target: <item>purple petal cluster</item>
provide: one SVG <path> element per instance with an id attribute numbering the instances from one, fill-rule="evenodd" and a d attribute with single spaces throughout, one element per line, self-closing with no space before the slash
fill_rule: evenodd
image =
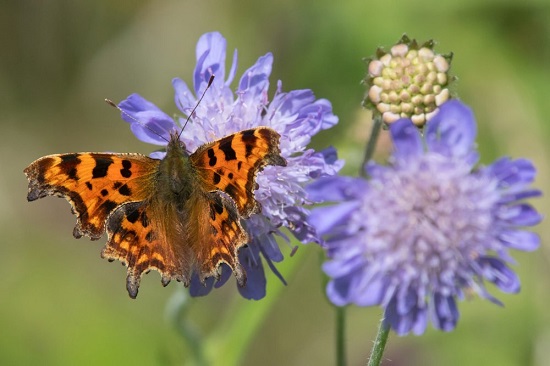
<path id="1" fill-rule="evenodd" d="M 218 32 L 204 34 L 199 40 L 196 49 L 197 64 L 193 76 L 193 91 L 182 79 L 176 78 L 171 81 L 175 91 L 175 102 L 182 115 L 174 119 L 138 94 L 133 94 L 119 104 L 123 119 L 130 123 L 132 132 L 141 140 L 152 144 L 165 145 L 171 131 L 181 129 L 193 109 L 197 107 L 181 135 L 181 139 L 191 153 L 199 146 L 238 131 L 259 126 L 269 126 L 281 135 L 280 146 L 282 155 L 287 161 L 287 167 L 268 166 L 256 177 L 260 188 L 254 193 L 262 208 L 261 214 L 254 215 L 244 223 L 251 237 L 248 247 L 241 250 L 240 259 L 247 273 L 247 286 L 238 289 L 245 298 L 259 299 L 265 296 L 265 276 L 261 257 L 277 273 L 272 263 L 281 261 L 283 256 L 275 240 L 275 235 L 282 235 L 281 228 L 286 227 L 301 242 L 318 242 L 317 233 L 307 222 L 308 210 L 302 205 L 312 203 L 304 186 L 320 177 L 336 174 L 342 164 L 336 157 L 336 152 L 330 148 L 320 152 L 306 148 L 313 135 L 336 124 L 339 119 L 333 114 L 330 102 L 324 99 L 316 99 L 311 90 L 282 91 L 282 85 L 279 80 L 273 99 L 268 99 L 269 77 L 272 69 L 273 55 L 269 53 L 259 58 L 255 64 L 244 72 L 234 93 L 230 87 L 237 70 L 237 52 L 234 53 L 230 70 L 226 76 L 226 41 Z M 230 269 L 224 266 L 220 281 L 208 280 L 206 288 L 196 279 L 192 280 L 190 292 L 194 295 L 203 295 L 209 292 L 213 286 L 222 286 L 229 277 Z M 215 75 L 214 82 L 197 108 L 198 99 L 205 90 L 211 75 Z M 162 151 L 150 155 L 156 158 L 165 157 Z"/>
<path id="2" fill-rule="evenodd" d="M 492 283 L 504 293 L 517 293 L 520 288 L 519 279 L 508 264 L 513 262 L 508 249 L 531 251 L 539 247 L 538 235 L 523 229 L 541 222 L 541 217 L 525 199 L 541 195 L 539 191 L 529 188 L 535 177 L 535 168 L 529 160 L 501 158 L 489 166 L 476 168 L 478 156 L 475 146 L 476 124 L 471 110 L 458 101 L 452 100 L 442 105 L 440 111 L 427 125 L 423 136 L 410 120 L 402 118 L 389 126 L 395 147 L 389 165 L 383 166 L 370 162 L 366 167 L 368 179 L 336 176 L 319 180 L 309 187 L 310 198 L 336 202 L 337 204 L 314 209 L 309 220 L 325 238 L 329 260 L 322 268 L 331 279 L 326 289 L 329 299 L 336 305 L 382 306 L 385 311 L 385 322 L 400 335 L 423 333 L 429 320 L 436 328 L 446 331 L 454 330 L 459 317 L 457 300 L 463 299 L 466 293 L 474 293 L 495 303 L 501 303 L 486 290 L 486 283 Z"/>

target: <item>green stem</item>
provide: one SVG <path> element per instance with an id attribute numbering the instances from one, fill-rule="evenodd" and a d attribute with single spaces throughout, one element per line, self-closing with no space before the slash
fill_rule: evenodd
<path id="1" fill-rule="evenodd" d="M 181 312 L 180 318 L 178 322 L 178 326 L 176 328 L 178 332 L 185 340 L 188 346 L 188 350 L 191 352 L 192 358 L 197 366 L 205 366 L 208 364 L 205 357 L 203 347 L 202 338 L 196 328 L 192 326 L 188 322 L 186 318 L 186 312 Z"/>
<path id="2" fill-rule="evenodd" d="M 373 124 L 371 132 L 366 148 L 364 157 L 360 169 L 360 175 L 365 178 L 366 176 L 365 166 L 372 157 L 374 152 L 383 123 L 382 116 L 376 113 L 373 120 Z"/>
<path id="3" fill-rule="evenodd" d="M 336 364 L 339 366 L 345 366 L 347 362 L 345 348 L 345 328 L 346 308 L 335 306 L 336 318 Z M 374 115 L 372 130 L 366 146 L 365 153 L 360 170 L 360 175 L 366 178 L 367 174 L 364 168 L 368 161 L 372 158 L 383 123 L 381 115 Z M 378 365 L 382 356 L 387 338 L 387 332 L 381 335 L 379 329 L 379 336 L 382 338 L 377 338 L 377 342 L 374 345 L 379 344 L 379 339 L 383 341 L 381 350 L 379 355 L 377 352 L 378 362 L 372 364 L 369 360 L 369 366 Z M 324 276 L 325 288 L 328 281 L 327 276 Z M 376 350 L 373 347 L 373 352 Z M 379 328 L 382 329 L 383 325 Z"/>
<path id="4" fill-rule="evenodd" d="M 346 307 L 335 307 L 336 313 L 336 365 L 341 366 L 345 366 L 347 362 L 346 363 L 345 342 L 345 333 Z"/>
<path id="5" fill-rule="evenodd" d="M 170 321 L 174 326 L 177 331 L 184 340 L 191 355 L 194 365 L 201 366 L 205 366 L 208 364 L 205 357 L 202 336 L 190 319 L 188 319 L 188 313 L 191 303 L 189 296 L 183 289 L 178 289 L 172 296 L 168 302 L 166 309 L 167 315 Z"/>
<path id="6" fill-rule="evenodd" d="M 266 273 L 268 288 L 268 295 L 258 301 L 246 300 L 236 296 L 225 315 L 220 321 L 212 335 L 206 339 L 205 345 L 207 358 L 211 365 L 240 365 L 246 352 L 258 330 L 262 325 L 266 317 L 278 300 L 280 293 L 286 288 L 275 275 L 266 269 Z M 298 254 L 290 258 L 285 258 L 285 260 L 277 264 L 277 269 L 284 274 L 286 279 L 291 278 L 293 273 L 298 267 L 306 256 Z"/>
<path id="7" fill-rule="evenodd" d="M 367 366 L 380 366 L 382 357 L 383 356 L 388 337 L 390 329 L 386 323 L 383 318 L 380 322 L 377 335 L 372 348 L 370 357 Z"/>
<path id="8" fill-rule="evenodd" d="M 327 297 L 327 302 L 332 305 L 335 312 L 336 318 L 336 333 L 335 337 L 336 345 L 336 366 L 345 366 L 347 362 L 346 358 L 345 339 L 345 334 L 346 307 L 335 306 Z M 322 278 L 321 282 L 322 286 L 322 292 L 324 292 L 330 280 L 328 276 L 324 273 L 322 273 Z M 321 251 L 319 258 L 321 264 L 319 265 L 321 266 L 325 259 L 325 253 Z"/>

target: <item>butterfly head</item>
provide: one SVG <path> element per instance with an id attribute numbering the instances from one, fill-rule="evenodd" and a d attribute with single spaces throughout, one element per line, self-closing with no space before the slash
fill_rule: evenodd
<path id="1" fill-rule="evenodd" d="M 184 142 L 180 140 L 180 137 L 181 133 L 177 131 L 172 131 L 170 134 L 170 140 L 169 140 L 166 148 L 167 152 L 167 156 L 171 152 L 181 156 L 182 155 L 186 157 L 188 157 L 190 154 Z"/>
<path id="2" fill-rule="evenodd" d="M 187 118 L 182 128 L 178 131 L 172 131 L 170 134 L 170 139 L 167 146 L 167 156 L 171 151 L 181 156 L 189 157 L 190 154 L 186 147 L 185 143 L 179 139 L 180 138 L 187 124 L 195 112 L 198 106 L 204 97 L 206 92 L 212 84 L 215 77 L 214 75 L 211 75 L 209 79 L 208 83 L 203 93 L 195 106 Z"/>

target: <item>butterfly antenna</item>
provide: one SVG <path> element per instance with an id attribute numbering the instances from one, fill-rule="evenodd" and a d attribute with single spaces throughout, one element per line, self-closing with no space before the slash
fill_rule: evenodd
<path id="1" fill-rule="evenodd" d="M 197 108 L 200 104 L 206 93 L 206 92 L 210 87 L 214 80 L 215 76 L 215 75 L 212 74 L 209 79 L 208 83 L 200 98 L 191 112 L 188 116 L 182 128 L 178 137 L 178 139 L 179 139 L 191 117 Z"/>
<path id="2" fill-rule="evenodd" d="M 166 138 L 153 129 L 147 125 L 138 120 L 134 117 L 119 107 L 119 106 L 109 99 L 105 99 L 105 102 L 111 106 L 119 110 L 122 114 L 126 116 L 130 119 L 134 121 L 154 134 L 158 136 L 167 142 L 170 142 Z"/>

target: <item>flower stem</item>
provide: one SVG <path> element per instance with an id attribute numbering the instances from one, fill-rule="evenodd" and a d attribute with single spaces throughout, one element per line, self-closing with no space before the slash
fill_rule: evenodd
<path id="1" fill-rule="evenodd" d="M 168 302 L 166 308 L 167 317 L 174 326 L 177 331 L 182 337 L 184 339 L 192 359 L 197 366 L 204 366 L 208 365 L 204 352 L 203 341 L 202 336 L 191 320 L 187 317 L 191 302 L 189 297 L 183 289 L 178 289 L 172 296 Z"/>
<path id="2" fill-rule="evenodd" d="M 266 273 L 269 295 L 259 301 L 245 300 L 236 295 L 228 307 L 225 316 L 219 319 L 216 329 L 206 340 L 205 351 L 207 358 L 212 366 L 225 365 L 241 365 L 250 345 L 265 319 L 276 303 L 285 287 L 272 272 Z M 296 254 L 292 258 L 288 258 L 277 264 L 277 269 L 288 278 L 292 276 L 306 257 L 300 254 Z"/>
<path id="3" fill-rule="evenodd" d="M 388 337 L 390 328 L 384 320 L 384 318 L 381 319 L 377 335 L 373 345 L 367 366 L 379 366 L 384 352 Z"/>
<path id="4" fill-rule="evenodd" d="M 373 345 L 367 366 L 379 366 L 382 358 L 389 333 L 389 328 L 383 317 L 379 326 L 377 335 Z M 372 158 L 376 145 L 383 123 L 382 116 L 376 113 L 373 119 L 373 124 L 370 136 L 366 146 L 363 163 L 360 169 L 360 175 L 367 178 L 367 173 L 365 167 L 369 160 Z"/>
<path id="5" fill-rule="evenodd" d="M 345 366 L 347 362 L 346 363 L 345 340 L 345 329 L 346 311 L 346 307 L 335 307 L 336 313 L 336 366 Z"/>
<path id="6" fill-rule="evenodd" d="M 383 123 L 382 116 L 376 113 L 373 120 L 373 124 L 370 136 L 366 146 L 365 153 L 360 169 L 360 175 L 365 178 L 367 175 L 365 168 L 365 166 L 372 157 L 375 149 L 376 145 Z"/>

